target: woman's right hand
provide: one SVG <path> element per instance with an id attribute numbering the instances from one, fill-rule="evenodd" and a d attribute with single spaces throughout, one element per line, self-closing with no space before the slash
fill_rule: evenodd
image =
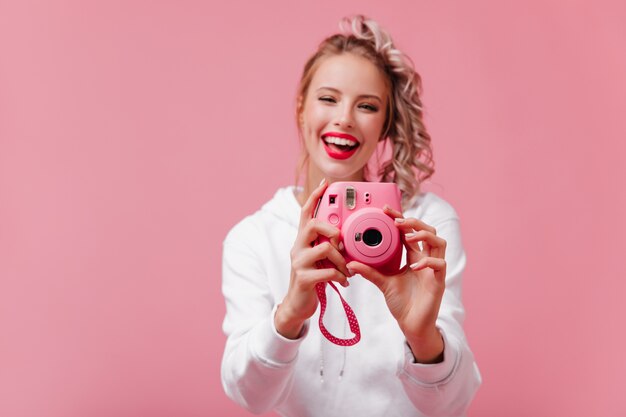
<path id="1" fill-rule="evenodd" d="M 324 179 L 308 198 L 302 208 L 297 237 L 291 251 L 291 273 L 289 287 L 286 295 L 276 312 L 274 320 L 276 330 L 285 337 L 294 339 L 299 336 L 305 321 L 313 315 L 317 307 L 318 301 L 315 287 L 318 282 L 336 281 L 343 286 L 349 286 L 347 277 L 351 275 L 346 266 L 346 262 L 339 250 L 340 233 L 339 229 L 327 223 L 313 217 L 318 202 L 327 187 L 327 181 Z M 318 268 L 318 262 L 328 259 L 336 267 Z M 329 239 L 317 245 L 314 244 L 321 235 Z"/>

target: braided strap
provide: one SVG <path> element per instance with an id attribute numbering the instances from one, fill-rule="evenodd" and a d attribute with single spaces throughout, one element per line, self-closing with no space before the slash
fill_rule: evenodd
<path id="1" fill-rule="evenodd" d="M 352 346 L 359 342 L 361 336 L 358 321 L 352 309 L 351 308 L 341 295 L 339 291 L 336 287 L 333 282 L 328 282 L 328 283 L 340 297 L 349 324 L 350 330 L 356 335 L 349 339 L 341 339 L 331 334 L 326 328 L 323 323 L 323 318 L 325 313 L 327 301 L 326 296 L 326 282 L 320 282 L 316 284 L 316 290 L 318 298 L 320 302 L 320 306 L 319 327 L 323 335 L 331 342 L 337 345 L 344 346 Z"/>

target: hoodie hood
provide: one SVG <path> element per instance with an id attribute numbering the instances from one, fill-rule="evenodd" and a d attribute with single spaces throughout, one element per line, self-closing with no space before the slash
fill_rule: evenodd
<path id="1" fill-rule="evenodd" d="M 278 189 L 273 198 L 261 207 L 261 211 L 267 214 L 269 214 L 290 225 L 297 228 L 299 224 L 301 209 L 300 205 L 296 198 L 295 193 L 301 191 L 301 189 L 294 186 L 289 186 Z"/>

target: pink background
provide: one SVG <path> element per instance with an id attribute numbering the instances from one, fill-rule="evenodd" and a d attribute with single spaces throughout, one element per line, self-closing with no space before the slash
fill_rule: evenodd
<path id="1" fill-rule="evenodd" d="M 224 308 L 220 292 L 221 243 L 228 229 L 271 197 L 277 187 L 292 183 L 298 146 L 293 121 L 294 92 L 304 60 L 343 15 L 361 12 L 376 18 L 392 32 L 399 46 L 411 55 L 424 79 L 428 126 L 434 139 L 437 173 L 428 187 L 453 203 L 461 215 L 469 262 L 465 278 L 466 330 L 485 380 L 469 416 L 626 416 L 626 325 L 624 248 L 626 104 L 626 7 L 624 1 L 436 1 L 346 1 L 284 2 L 120 1 L 0 1 L 0 416 L 19 417 L 250 415 L 224 396 L 218 374 L 224 339 L 220 329 Z"/>

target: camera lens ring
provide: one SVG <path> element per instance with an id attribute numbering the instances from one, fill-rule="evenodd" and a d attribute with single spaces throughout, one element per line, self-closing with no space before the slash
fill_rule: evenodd
<path id="1" fill-rule="evenodd" d="M 399 243 L 399 236 L 398 227 L 394 224 L 393 220 L 380 209 L 367 207 L 346 218 L 342 225 L 341 232 L 344 238 L 346 256 L 372 266 L 381 265 L 390 260 L 396 252 L 396 247 Z M 369 228 L 374 228 L 380 231 L 382 235 L 382 241 L 379 245 L 374 247 L 366 245 L 362 240 L 362 233 Z M 356 238 L 358 233 L 361 238 Z"/>

